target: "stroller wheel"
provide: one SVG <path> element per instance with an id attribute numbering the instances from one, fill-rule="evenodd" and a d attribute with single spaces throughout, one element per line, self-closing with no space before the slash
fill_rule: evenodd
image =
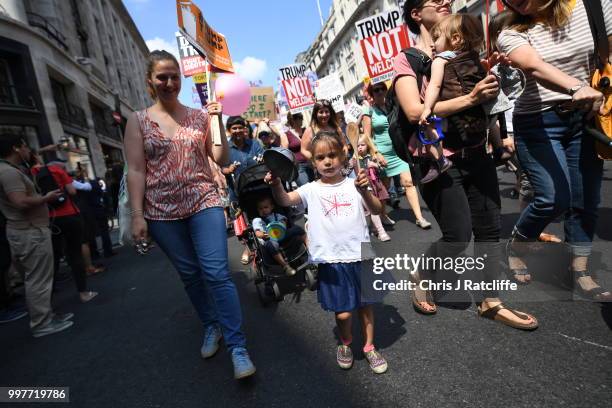
<path id="1" fill-rule="evenodd" d="M 255 285 L 260 303 L 263 307 L 266 307 L 272 300 L 267 291 L 266 284 L 262 282 Z"/>
<path id="2" fill-rule="evenodd" d="M 306 269 L 305 272 L 305 278 L 306 286 L 309 290 L 313 291 L 316 290 L 317 285 L 317 281 L 316 277 L 314 273 L 311 269 Z"/>

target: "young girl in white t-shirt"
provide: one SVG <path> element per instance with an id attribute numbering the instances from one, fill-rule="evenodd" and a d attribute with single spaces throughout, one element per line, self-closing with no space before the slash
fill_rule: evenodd
<path id="1" fill-rule="evenodd" d="M 321 179 L 303 185 L 295 191 L 287 193 L 283 188 L 279 179 L 268 173 L 265 180 L 271 185 L 275 200 L 280 206 L 291 206 L 303 204 L 308 208 L 308 234 L 310 261 L 318 264 L 318 276 L 319 280 L 318 299 L 323 309 L 334 312 L 341 342 L 337 349 L 337 362 L 342 369 L 350 369 L 353 363 L 351 327 L 353 312 L 356 308 L 361 322 L 365 344 L 363 351 L 374 373 L 384 373 L 387 369 L 387 363 L 380 353 L 374 348 L 374 320 L 372 303 L 362 301 L 361 284 L 362 260 L 373 258 L 373 253 L 366 244 L 362 252 L 362 243 L 369 243 L 369 233 L 364 210 L 366 205 L 373 214 L 380 214 L 383 204 L 369 191 L 369 181 L 365 169 L 361 169 L 355 181 L 341 174 L 347 159 L 343 143 L 335 132 L 319 131 L 312 139 L 310 150 L 314 166 Z"/>

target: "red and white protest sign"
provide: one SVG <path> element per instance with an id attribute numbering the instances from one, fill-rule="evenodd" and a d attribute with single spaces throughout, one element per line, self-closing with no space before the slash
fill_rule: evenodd
<path id="1" fill-rule="evenodd" d="M 312 86 L 306 74 L 306 66 L 303 64 L 293 64 L 279 69 L 281 76 L 281 84 L 285 92 L 286 97 L 290 112 L 294 114 L 302 112 L 312 108 L 315 102 L 315 99 Z"/>
<path id="2" fill-rule="evenodd" d="M 187 77 L 200 73 L 204 73 L 206 70 L 206 61 L 199 53 L 179 31 L 176 35 L 178 47 L 180 54 L 180 58 L 181 70 L 186 78 Z"/>
<path id="3" fill-rule="evenodd" d="M 401 50 L 410 46 L 409 38 L 406 26 L 403 24 L 400 11 L 396 9 L 392 9 L 358 21 L 355 24 L 358 33 L 360 45 L 368 71 L 370 77 L 373 84 L 385 81 L 392 78 L 394 74 L 392 59 L 399 54 Z"/>

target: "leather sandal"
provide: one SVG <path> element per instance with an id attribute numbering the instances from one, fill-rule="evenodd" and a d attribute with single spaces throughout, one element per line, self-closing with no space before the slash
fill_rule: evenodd
<path id="1" fill-rule="evenodd" d="M 506 307 L 501 303 L 497 305 L 488 309 L 483 312 L 480 306 L 478 306 L 478 316 L 499 322 L 510 327 L 522 330 L 530 331 L 534 330 L 538 328 L 538 323 L 534 316 L 526 313 L 520 312 L 510 309 Z M 499 311 L 505 309 L 509 311 L 517 317 L 523 320 L 533 319 L 532 323 L 527 323 L 523 324 L 510 320 L 503 316 L 499 314 Z"/>
<path id="2" fill-rule="evenodd" d="M 426 295 L 426 301 L 418 301 L 416 298 L 416 291 L 412 291 L 411 296 L 413 306 L 416 311 L 421 314 L 426 315 L 433 315 L 437 313 L 437 309 L 430 291 L 425 291 Z M 422 303 L 426 303 L 434 309 L 432 310 L 427 309 L 422 306 Z"/>
<path id="3" fill-rule="evenodd" d="M 573 271 L 576 284 L 579 294 L 583 297 L 587 299 L 599 302 L 612 302 L 612 294 L 609 290 L 605 289 L 599 285 L 591 289 L 587 290 L 583 289 L 578 280 L 581 277 L 589 277 L 592 275 L 586 270 L 584 271 Z M 608 296 L 603 294 L 608 293 Z"/>

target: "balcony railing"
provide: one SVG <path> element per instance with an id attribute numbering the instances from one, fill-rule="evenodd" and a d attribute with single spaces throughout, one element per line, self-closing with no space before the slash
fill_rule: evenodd
<path id="1" fill-rule="evenodd" d="M 66 51 L 68 51 L 68 46 L 66 42 L 66 37 L 44 17 L 38 14 L 29 12 L 27 14 L 29 24 L 33 27 L 39 28 L 46 33 L 49 38 L 53 40 L 62 48 Z"/>
<path id="2" fill-rule="evenodd" d="M 81 108 L 75 105 L 69 103 L 63 104 L 58 104 L 56 103 L 59 120 L 66 124 L 75 126 L 80 127 L 84 129 L 88 128 L 86 116 L 85 111 Z"/>
<path id="3" fill-rule="evenodd" d="M 36 109 L 37 107 L 34 98 L 29 89 L 5 84 L 0 84 L 0 107 L 22 108 L 31 109 Z"/>

